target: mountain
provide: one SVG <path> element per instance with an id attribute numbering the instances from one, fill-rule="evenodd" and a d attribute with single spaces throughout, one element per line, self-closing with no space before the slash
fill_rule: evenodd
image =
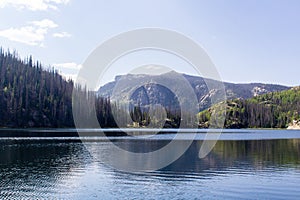
<path id="1" fill-rule="evenodd" d="M 132 82 L 139 83 L 147 83 L 142 86 L 138 88 L 134 91 L 130 97 L 130 100 L 136 105 L 162 104 L 164 106 L 168 106 L 173 105 L 173 107 L 177 108 L 178 104 L 174 98 L 174 94 L 167 88 L 161 85 L 153 83 L 152 80 L 158 77 L 154 75 L 132 74 L 127 74 L 129 75 L 116 76 L 114 81 L 106 84 L 99 89 L 98 92 L 99 95 L 107 98 L 112 96 L 112 93 L 115 87 L 121 80 L 122 88 L 121 92 L 115 94 L 116 99 L 123 99 L 132 89 L 131 84 Z M 214 89 L 210 91 L 205 83 L 209 83 L 210 85 L 219 84 L 220 82 L 210 79 L 194 76 L 183 74 L 179 74 L 173 71 L 160 75 L 159 78 L 167 82 L 174 84 L 179 84 L 175 82 L 178 76 L 178 75 L 182 75 L 189 83 L 193 89 L 197 97 L 199 104 L 200 111 L 207 109 L 211 106 L 211 98 L 215 97 L 219 93 Z M 279 85 L 258 83 L 242 84 L 237 84 L 224 82 L 225 90 L 228 99 L 242 98 L 246 99 L 263 94 L 278 91 L 282 91 L 290 88 L 285 86 Z"/>
<path id="2" fill-rule="evenodd" d="M 225 128 L 285 128 L 292 124 L 297 124 L 300 119 L 300 87 L 296 87 L 285 91 L 275 92 L 265 94 L 248 99 L 235 99 L 227 101 Z M 204 128 L 209 126 L 209 121 L 211 114 L 215 109 L 219 105 L 215 105 L 210 108 L 206 110 L 199 113 L 200 123 L 200 127 Z"/>
<path id="3" fill-rule="evenodd" d="M 131 95 L 130 116 L 124 115 L 124 122 L 124 127 L 131 127 L 136 125 L 140 127 L 146 126 L 150 123 L 155 125 L 159 125 L 167 119 L 164 127 L 177 127 L 181 123 L 180 114 L 185 114 L 179 104 L 178 97 L 167 87 L 156 83 L 150 80 L 162 80 L 171 85 L 179 88 L 181 83 L 178 80 L 178 74 L 175 72 L 170 72 L 160 76 L 138 75 L 117 76 L 115 81 L 107 84 L 99 89 L 100 96 L 91 91 L 87 91 L 79 86 L 74 87 L 73 80 L 66 80 L 53 69 L 45 69 L 40 62 L 33 62 L 31 56 L 24 60 L 21 60 L 16 53 L 5 52 L 0 47 L 0 127 L 13 127 L 17 128 L 36 127 L 74 127 L 72 107 L 72 94 L 74 91 L 78 94 L 80 98 L 87 98 L 82 102 L 94 102 L 97 117 L 101 127 L 118 127 L 113 114 L 116 110 L 119 116 L 123 116 L 121 113 L 127 111 L 123 109 L 122 104 L 112 103 L 109 99 L 115 87 L 120 83 L 121 89 L 115 95 L 121 99 L 130 93 L 132 87 L 132 83 L 146 83 L 135 89 Z M 286 90 L 290 88 L 284 86 L 254 83 L 252 84 L 240 84 L 224 83 L 226 92 L 229 99 L 240 98 L 246 99 L 251 97 L 270 92 Z M 208 90 L 205 83 L 209 82 L 211 86 L 219 83 L 217 81 L 183 74 L 182 76 L 188 81 L 194 91 L 200 103 L 200 112 L 211 106 L 210 99 L 218 95 L 219 90 Z M 82 120 L 88 121 L 94 113 L 82 106 L 79 111 L 82 116 Z M 280 121 L 276 122 L 276 126 L 285 126 L 287 121 L 286 118 L 290 119 L 291 112 L 286 115 L 280 115 Z M 166 108 L 166 112 L 160 112 L 161 110 L 148 106 L 154 104 L 160 104 Z M 156 112 L 157 119 L 149 119 L 148 113 Z M 189 96 L 183 95 L 183 100 L 188 102 Z M 257 125 L 255 119 L 252 124 Z M 284 104 L 287 109 L 289 104 Z M 80 105 L 85 104 L 80 101 Z M 242 127 L 244 122 L 240 122 Z M 286 110 L 278 110 L 280 111 L 285 112 Z"/>

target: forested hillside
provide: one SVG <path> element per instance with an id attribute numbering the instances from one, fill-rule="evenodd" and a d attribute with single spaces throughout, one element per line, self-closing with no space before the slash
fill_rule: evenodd
<path id="1" fill-rule="evenodd" d="M 74 87 L 72 80 L 66 80 L 53 69 L 46 69 L 38 62 L 33 62 L 33 61 L 31 56 L 24 60 L 22 60 L 18 57 L 16 52 L 12 53 L 8 52 L 4 52 L 2 48 L 0 48 L 0 127 L 16 127 L 20 128 L 25 127 L 73 127 L 74 125 L 72 111 L 72 92 Z M 96 101 L 96 105 L 99 121 L 102 122 L 102 126 L 114 126 L 113 120 L 107 120 L 107 116 L 111 115 L 110 110 L 109 101 L 102 98 L 97 98 Z M 90 98 L 96 98 L 95 94 Z"/>
<path id="2" fill-rule="evenodd" d="M 227 128 L 285 128 L 294 120 L 300 120 L 300 87 L 296 87 L 289 90 L 279 92 L 275 92 L 262 95 L 249 99 L 236 99 L 227 101 L 226 117 L 225 126 Z M 213 107 L 199 113 L 200 121 L 200 127 L 208 127 L 211 113 L 214 108 Z"/>

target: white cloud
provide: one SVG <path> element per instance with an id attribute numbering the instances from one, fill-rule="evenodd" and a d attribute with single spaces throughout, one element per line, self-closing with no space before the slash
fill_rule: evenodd
<path id="1" fill-rule="evenodd" d="M 75 81 L 77 77 L 77 73 L 75 74 L 73 74 L 69 73 L 71 74 L 60 72 L 59 73 L 64 77 L 66 78 L 64 79 L 68 79 L 66 80 L 71 79 L 74 81 Z"/>
<path id="2" fill-rule="evenodd" d="M 58 25 L 56 24 L 52 21 L 48 19 L 43 19 L 45 20 L 37 21 L 32 21 L 27 23 L 31 25 L 18 28 L 11 28 L 4 30 L 0 30 L 0 36 L 4 37 L 12 41 L 20 42 L 25 44 L 32 45 L 37 45 L 44 46 L 43 42 L 48 31 L 48 29 L 57 27 Z"/>
<path id="3" fill-rule="evenodd" d="M 29 22 L 32 24 L 39 27 L 44 28 L 55 28 L 59 25 L 56 24 L 52 21 L 48 19 L 45 19 L 40 21 L 35 21 Z"/>
<path id="4" fill-rule="evenodd" d="M 57 5 L 63 4 L 65 5 L 69 3 L 69 0 L 0 0 L 0 8 L 3 8 L 8 6 L 12 6 L 20 10 L 24 9 L 28 9 L 34 11 L 53 9 L 56 10 L 58 9 Z"/>
<path id="5" fill-rule="evenodd" d="M 146 69 L 151 70 L 159 70 L 163 69 L 163 67 L 158 65 L 149 65 L 145 66 Z"/>
<path id="6" fill-rule="evenodd" d="M 71 37 L 72 35 L 66 32 L 62 32 L 58 33 L 54 33 L 53 36 L 54 37 L 60 38 Z"/>
<path id="7" fill-rule="evenodd" d="M 72 80 L 76 80 L 78 71 L 79 71 L 82 66 L 82 65 L 74 63 L 75 62 L 68 62 L 70 63 L 65 63 L 53 64 L 54 68 L 59 71 L 58 72 L 58 73 L 65 77 L 67 79 L 71 78 Z"/>
<path id="8" fill-rule="evenodd" d="M 54 64 L 54 67 L 60 69 L 68 69 L 79 70 L 82 66 L 82 65 L 74 63 L 75 62 L 67 62 L 69 63 L 64 63 Z"/>
<path id="9" fill-rule="evenodd" d="M 26 27 L 16 28 L 12 28 L 0 31 L 0 36 L 5 37 L 10 40 L 13 41 L 19 42 L 30 45 L 36 45 L 41 44 L 44 39 L 44 35 L 46 34 L 46 30 L 44 29 L 36 29 L 33 27 L 28 26 Z"/>

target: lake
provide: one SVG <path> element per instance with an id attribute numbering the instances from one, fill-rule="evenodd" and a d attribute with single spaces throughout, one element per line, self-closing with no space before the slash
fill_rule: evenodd
<path id="1" fill-rule="evenodd" d="M 300 131 L 274 130 L 225 130 L 211 152 L 203 160 L 197 156 L 205 135 L 200 132 L 185 153 L 173 163 L 159 170 L 151 172 L 143 172 L 133 173 L 116 170 L 105 164 L 100 158 L 98 152 L 108 152 L 110 147 L 106 141 L 96 137 L 87 139 L 84 143 L 73 137 L 66 138 L 52 137 L 4 137 L 0 138 L 0 199 L 118 199 L 300 199 Z M 160 148 L 167 144 L 174 138 L 174 134 L 162 134 L 149 137 L 111 137 L 110 141 L 122 148 L 128 148 L 132 151 L 147 151 Z M 179 144 L 192 135 L 186 132 L 177 142 Z M 13 130 L 6 130 L 7 136 Z"/>

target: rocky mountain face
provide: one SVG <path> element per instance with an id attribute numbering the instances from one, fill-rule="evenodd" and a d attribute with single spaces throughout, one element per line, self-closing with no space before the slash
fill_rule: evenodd
<path id="1" fill-rule="evenodd" d="M 139 75 L 131 74 L 119 76 L 116 76 L 115 81 L 108 83 L 100 88 L 98 91 L 98 95 L 105 97 L 111 97 L 115 87 L 121 84 L 123 88 L 114 94 L 114 98 L 121 99 L 130 93 L 130 99 L 133 104 L 143 106 L 151 104 L 160 104 L 166 107 L 171 106 L 177 108 L 178 104 L 178 100 L 172 91 L 166 87 L 152 80 L 162 80 L 175 86 L 180 83 L 176 81 L 178 79 L 178 75 L 182 75 L 188 82 L 194 91 L 199 102 L 199 111 L 205 110 L 211 106 L 211 99 L 221 91 L 217 88 L 210 89 L 207 87 L 207 83 L 210 85 L 219 85 L 220 82 L 210 79 L 172 72 L 171 72 L 157 76 L 151 75 Z M 239 98 L 246 99 L 272 92 L 281 91 L 289 89 L 289 87 L 278 85 L 258 83 L 242 84 L 236 84 L 224 82 L 224 85 L 227 99 L 232 99 Z M 134 89 L 132 82 L 137 83 L 145 83 Z"/>

